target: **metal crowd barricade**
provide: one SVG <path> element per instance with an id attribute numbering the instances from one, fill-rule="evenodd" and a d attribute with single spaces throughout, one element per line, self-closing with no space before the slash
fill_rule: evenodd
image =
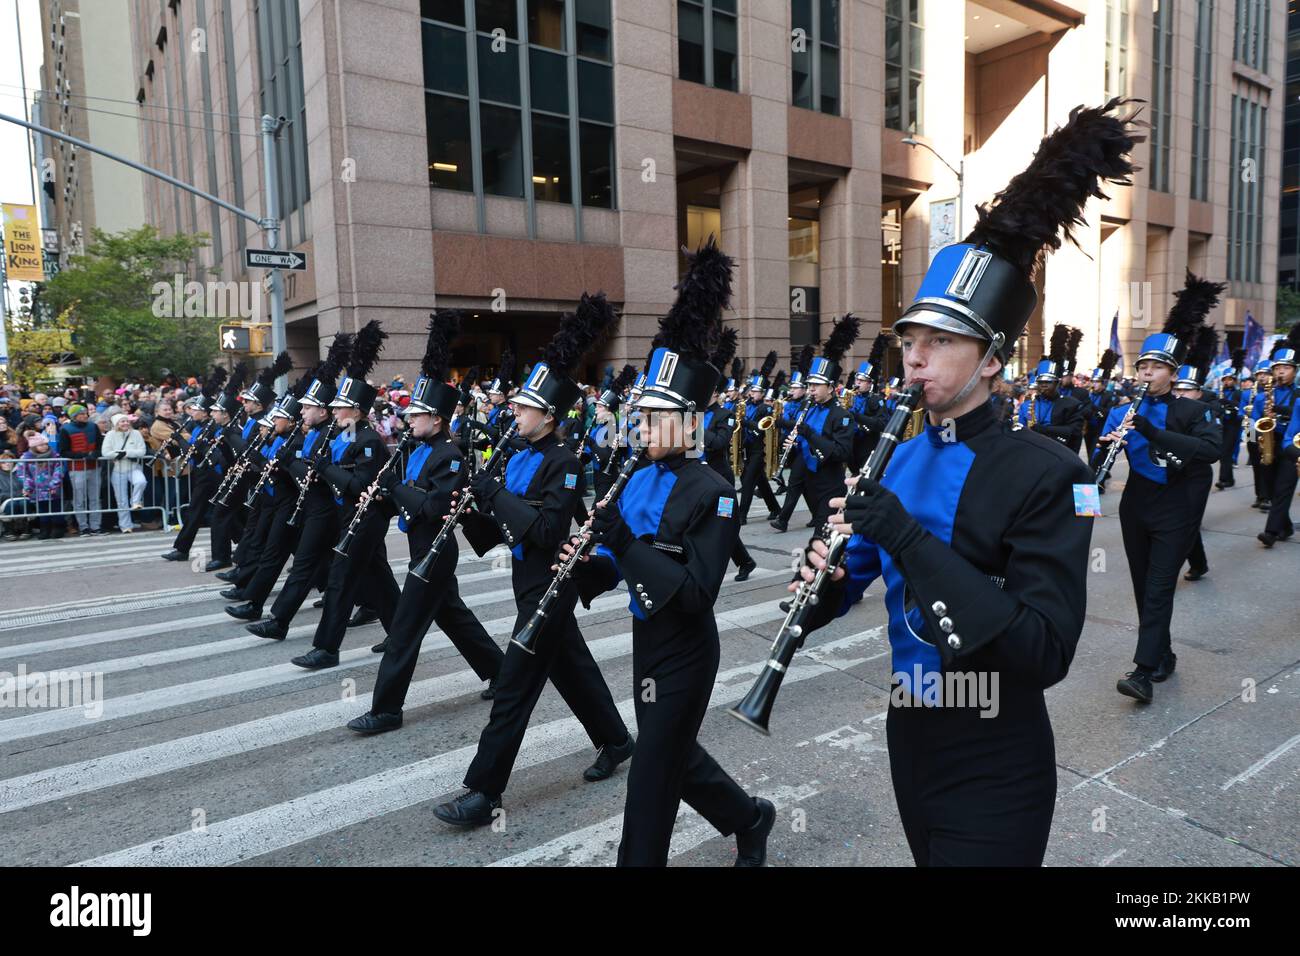
<path id="1" fill-rule="evenodd" d="M 12 523 L 26 521 L 52 526 L 56 529 L 66 528 L 69 519 L 84 515 L 86 527 L 78 527 L 82 531 L 97 527 L 111 530 L 119 526 L 119 511 L 127 512 L 133 527 L 146 523 L 159 522 L 163 531 L 179 526 L 189 501 L 190 475 L 176 475 L 176 466 L 153 454 L 141 459 L 70 459 L 57 457 L 4 460 L 0 467 L 8 467 L 15 480 L 16 490 L 26 489 L 28 493 L 16 494 L 0 501 L 0 522 L 8 529 Z M 118 492 L 125 491 L 126 507 L 119 509 Z M 115 464 L 125 480 L 114 483 Z M 143 478 L 143 487 L 130 477 L 137 471 Z M 74 469 L 74 464 L 93 463 L 90 469 Z"/>

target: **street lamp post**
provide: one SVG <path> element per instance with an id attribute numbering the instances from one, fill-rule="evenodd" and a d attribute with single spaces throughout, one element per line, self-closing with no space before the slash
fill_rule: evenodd
<path id="1" fill-rule="evenodd" d="M 964 237 L 962 226 L 963 218 L 964 192 L 964 157 L 959 160 L 959 166 L 955 168 L 929 144 L 914 137 L 909 136 L 902 139 L 902 143 L 912 147 L 921 146 L 929 151 L 956 176 L 958 187 L 958 204 L 956 224 L 956 234 L 960 242 Z"/>

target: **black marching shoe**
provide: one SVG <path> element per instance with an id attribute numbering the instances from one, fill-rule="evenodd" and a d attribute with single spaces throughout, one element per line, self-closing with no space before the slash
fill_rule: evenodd
<path id="1" fill-rule="evenodd" d="M 759 867 L 765 865 L 768 837 L 774 825 L 776 813 L 774 803 L 762 798 L 754 798 L 754 802 L 759 815 L 758 820 L 749 829 L 736 832 L 737 850 L 736 867 Z"/>
<path id="2" fill-rule="evenodd" d="M 318 609 L 324 607 L 325 602 L 324 597 L 320 597 L 314 601 L 312 607 Z"/>
<path id="3" fill-rule="evenodd" d="M 1170 651 L 1165 654 L 1160 663 L 1151 674 L 1151 682 L 1163 682 L 1174 673 L 1176 666 L 1177 656 L 1174 652 Z"/>
<path id="4" fill-rule="evenodd" d="M 785 532 L 789 529 L 787 523 L 779 520 L 769 521 L 769 525 L 777 531 L 780 532 Z"/>
<path id="5" fill-rule="evenodd" d="M 360 627 L 377 621 L 381 618 L 376 610 L 358 606 L 347 623 L 347 627 Z"/>
<path id="6" fill-rule="evenodd" d="M 241 601 L 243 598 L 243 592 L 241 587 L 237 586 L 224 589 L 219 592 L 219 596 L 225 599 L 233 601 Z"/>
<path id="7" fill-rule="evenodd" d="M 229 605 L 224 608 L 225 612 L 236 619 L 248 621 L 258 621 L 262 616 L 262 607 L 247 601 L 239 604 Z"/>
<path id="8" fill-rule="evenodd" d="M 216 559 L 212 559 L 207 562 L 204 567 L 204 572 L 213 572 L 222 570 L 231 567 L 230 561 L 223 561 Z"/>
<path id="9" fill-rule="evenodd" d="M 756 562 L 751 560 L 740 567 L 734 578 L 735 582 L 742 582 L 748 579 L 757 566 Z"/>
<path id="10" fill-rule="evenodd" d="M 238 567 L 233 566 L 226 570 L 214 575 L 216 579 L 229 583 L 233 583 L 237 580 L 239 573 Z"/>
<path id="11" fill-rule="evenodd" d="M 1278 539 L 1276 535 L 1268 531 L 1264 531 L 1257 534 L 1257 539 L 1267 548 L 1272 548 Z"/>
<path id="12" fill-rule="evenodd" d="M 1119 693 L 1143 703 L 1150 703 L 1153 699 L 1153 691 L 1151 675 L 1135 669 L 1118 682 L 1116 686 Z"/>
<path id="13" fill-rule="evenodd" d="M 339 662 L 339 655 L 319 648 L 314 648 L 306 654 L 291 659 L 291 663 L 302 668 L 311 670 L 328 668 L 336 666 Z"/>
<path id="14" fill-rule="evenodd" d="M 173 549 L 161 556 L 163 560 L 178 562 L 188 560 L 188 552 L 182 552 L 173 548 Z"/>
<path id="15" fill-rule="evenodd" d="M 1183 575 L 1185 581 L 1197 581 L 1204 577 L 1208 574 L 1208 567 L 1199 569 L 1191 568 Z"/>
<path id="16" fill-rule="evenodd" d="M 483 700 L 494 700 L 496 693 L 496 678 L 491 678 L 487 687 L 482 690 L 479 696 Z"/>
<path id="17" fill-rule="evenodd" d="M 747 516 L 742 516 L 739 521 L 739 525 L 743 526 L 747 524 Z"/>
<path id="18" fill-rule="evenodd" d="M 778 606 L 780 610 L 788 614 L 792 605 L 793 598 L 788 598 L 779 602 Z"/>
<path id="19" fill-rule="evenodd" d="M 1271 503 L 1270 499 L 1260 498 L 1251 506 L 1266 513 L 1271 507 Z"/>
<path id="20" fill-rule="evenodd" d="M 450 801 L 434 808 L 434 815 L 445 823 L 465 827 L 473 827 L 487 825 L 493 822 L 493 811 L 501 808 L 501 797 L 492 797 L 479 791 L 469 790 Z"/>
<path id="21" fill-rule="evenodd" d="M 779 519 L 780 515 L 780 511 L 770 511 L 767 516 L 766 520 L 770 523 L 775 521 Z"/>
<path id="22" fill-rule="evenodd" d="M 246 630 L 258 637 L 275 640 L 283 640 L 287 635 L 287 627 L 275 618 L 272 617 L 246 625 Z"/>
<path id="23" fill-rule="evenodd" d="M 371 650 L 372 653 L 381 654 L 385 653 L 387 649 L 387 637 L 384 640 L 374 645 L 372 645 Z"/>
<path id="24" fill-rule="evenodd" d="M 400 728 L 403 720 L 402 713 L 381 713 L 370 712 L 352 720 L 347 724 L 347 728 L 357 733 L 366 735 L 386 732 Z"/>
<path id="25" fill-rule="evenodd" d="M 594 764 L 584 771 L 583 778 L 589 782 L 596 782 L 604 780 L 610 777 L 618 765 L 631 757 L 635 746 L 633 739 L 629 733 L 625 742 L 618 746 L 601 746 Z"/>

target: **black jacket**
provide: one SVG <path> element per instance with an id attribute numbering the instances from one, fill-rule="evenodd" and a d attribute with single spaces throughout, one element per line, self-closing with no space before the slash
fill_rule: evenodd
<path id="1" fill-rule="evenodd" d="M 325 479 L 336 498 L 343 499 L 342 508 L 350 511 L 360 496 L 372 483 L 389 456 L 383 437 L 364 419 L 356 424 L 354 440 L 346 445 L 338 463 L 326 463 L 320 469 L 321 477 Z"/>
<path id="2" fill-rule="evenodd" d="M 329 426 L 327 422 L 307 431 L 317 433 L 306 459 L 302 456 L 307 434 L 300 435 L 296 440 L 283 467 L 289 476 L 297 483 L 299 493 L 308 475 L 307 459 L 328 460 L 328 444 L 324 440 Z M 331 515 L 336 507 L 333 495 L 326 481 L 320 475 L 312 479 L 304 498 L 302 513 L 308 516 Z"/>
<path id="3" fill-rule="evenodd" d="M 422 444 L 431 450 L 416 475 L 407 474 L 412 453 L 407 454 L 404 461 L 394 467 L 401 483 L 392 487 L 387 497 L 386 507 L 390 516 L 397 516 L 406 527 L 411 556 L 417 560 L 426 554 L 451 508 L 451 494 L 463 488 L 467 482 L 468 472 L 458 447 L 445 432 L 412 446 L 412 452 Z M 454 535 L 447 543 L 450 548 L 455 549 Z"/>

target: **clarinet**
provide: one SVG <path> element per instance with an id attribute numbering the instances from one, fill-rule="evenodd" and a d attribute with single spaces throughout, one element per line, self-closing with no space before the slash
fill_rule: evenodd
<path id="1" fill-rule="evenodd" d="M 828 551 L 825 566 L 818 571 L 811 582 L 802 580 L 775 640 L 767 663 L 749 692 L 739 704 L 728 711 L 732 716 L 766 735 L 770 733 L 768 723 L 781 683 L 796 652 L 802 646 L 809 617 L 821 598 L 843 559 L 849 537 L 833 532 L 827 541 Z M 923 390 L 922 385 L 913 385 L 903 391 L 887 425 L 858 477 L 875 481 L 879 480 L 912 416 Z"/>
<path id="2" fill-rule="evenodd" d="M 380 480 L 392 465 L 403 456 L 413 437 L 413 432 L 408 429 L 403 435 L 395 451 L 379 470 L 364 494 L 366 501 L 357 505 L 352 518 L 344 534 L 333 550 L 344 557 L 348 556 L 358 527 L 370 504 L 377 498 L 380 487 Z"/>
<path id="3" fill-rule="evenodd" d="M 224 429 L 221 434 L 216 435 L 209 444 L 204 456 L 200 461 L 199 466 L 201 468 L 209 466 L 214 452 L 225 439 Z"/>
<path id="4" fill-rule="evenodd" d="M 1094 476 L 1094 484 L 1099 486 L 1105 483 L 1118 457 L 1119 452 L 1124 444 L 1124 440 L 1116 440 L 1111 443 L 1106 455 Z M 1128 426 L 1149 389 L 1149 383 L 1143 383 L 1136 392 L 1128 410 L 1117 427 L 1122 429 Z"/>
<path id="5" fill-rule="evenodd" d="M 457 524 L 474 499 L 472 490 L 467 487 L 462 490 L 456 506 L 444 521 L 429 550 L 417 565 L 410 570 L 410 574 L 427 583 L 433 566 L 447 540 L 451 537 Z M 518 425 L 513 422 L 481 469 L 488 474 L 493 474 L 503 459 L 504 450 L 517 431 Z"/>
<path id="6" fill-rule="evenodd" d="M 607 430 L 612 432 L 613 438 L 609 455 L 604 466 L 601 470 L 604 475 L 609 475 L 615 473 L 614 464 L 620 445 L 619 441 L 622 429 L 622 425 L 619 421 L 616 413 L 611 413 L 613 418 L 613 423 L 607 426 Z"/>
<path id="7" fill-rule="evenodd" d="M 309 468 L 306 477 L 301 484 L 300 491 L 294 510 L 285 524 L 289 527 L 296 527 L 308 492 L 312 485 L 316 473 Z M 334 436 L 336 422 L 331 421 L 325 430 L 319 445 L 313 449 L 312 458 L 318 460 L 323 453 L 323 449 L 328 448 Z"/>
<path id="8" fill-rule="evenodd" d="M 215 424 L 210 417 L 200 429 L 198 435 L 190 444 L 181 460 L 177 469 L 178 474 L 183 473 L 185 469 L 190 463 L 198 448 L 199 444 L 207 439 L 208 434 Z"/>
<path id="9" fill-rule="evenodd" d="M 174 444 L 178 452 L 183 452 L 183 447 L 180 443 L 177 437 L 183 430 L 192 426 L 193 422 L 192 417 L 187 415 L 182 420 L 179 425 L 173 425 L 173 430 L 164 441 L 158 451 L 166 457 L 166 451 Z"/>
<path id="10" fill-rule="evenodd" d="M 272 475 L 279 462 L 278 453 L 271 457 L 263 468 L 257 482 L 246 499 L 245 506 L 251 508 L 257 497 L 267 481 Z M 301 421 L 296 421 L 293 428 L 285 438 L 284 447 L 291 443 L 296 437 L 301 428 Z M 263 443 L 262 448 L 264 448 L 273 440 L 273 436 L 268 436 L 268 441 Z"/>
<path id="11" fill-rule="evenodd" d="M 579 540 L 572 553 L 560 566 L 556 574 L 527 623 L 512 639 L 513 643 L 529 654 L 536 654 L 534 647 L 538 635 L 546 622 L 547 615 L 561 591 L 572 576 L 579 562 L 589 554 L 595 543 L 590 522 L 579 531 Z M 606 495 L 598 505 L 608 507 L 618 500 L 631 476 L 645 456 L 645 448 L 640 448 L 625 463 Z"/>
<path id="12" fill-rule="evenodd" d="M 210 500 L 210 504 L 228 505 L 230 494 L 243 478 L 251 464 L 252 456 L 258 453 L 266 443 L 267 437 L 256 435 L 247 442 L 244 449 L 223 478 L 215 494 Z"/>
<path id="13" fill-rule="evenodd" d="M 811 404 L 811 400 L 807 399 L 801 404 L 799 412 L 791 428 L 791 432 L 787 439 L 776 469 L 777 475 L 786 467 L 789 456 L 795 446 L 799 427 L 804 421 Z"/>

